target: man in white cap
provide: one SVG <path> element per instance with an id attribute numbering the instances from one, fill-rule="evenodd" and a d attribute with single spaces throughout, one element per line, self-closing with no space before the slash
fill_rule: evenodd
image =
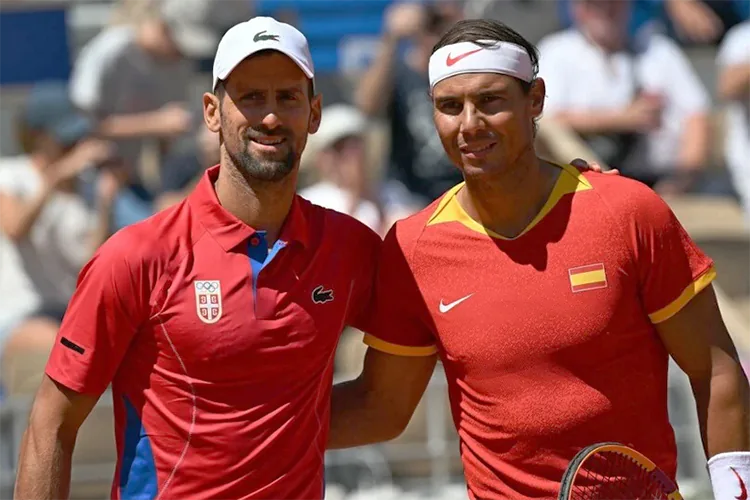
<path id="1" fill-rule="evenodd" d="M 203 95 L 204 122 L 221 140 L 220 164 L 210 169 L 187 200 L 113 236 L 84 268 L 53 348 L 23 443 L 16 487 L 16 498 L 59 499 L 68 496 L 72 453 L 79 427 L 110 383 L 114 402 L 118 457 L 111 498 L 322 499 L 324 492 L 324 459 L 334 355 L 340 333 L 346 325 L 369 331 L 367 312 L 380 238 L 364 225 L 345 215 L 313 205 L 295 195 L 299 161 L 309 133 L 317 131 L 321 116 L 321 97 L 314 94 L 314 69 L 305 37 L 297 29 L 270 18 L 258 17 L 230 28 L 219 44 L 215 58 L 213 92 Z"/>

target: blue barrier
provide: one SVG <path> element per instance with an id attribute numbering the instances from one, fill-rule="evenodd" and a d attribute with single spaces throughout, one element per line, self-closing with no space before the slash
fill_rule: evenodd
<path id="1" fill-rule="evenodd" d="M 0 9 L 0 85 L 28 85 L 47 80 L 68 80 L 71 71 L 70 50 L 65 6 L 58 7 L 31 7 L 24 9 L 18 7 L 4 8 Z"/>

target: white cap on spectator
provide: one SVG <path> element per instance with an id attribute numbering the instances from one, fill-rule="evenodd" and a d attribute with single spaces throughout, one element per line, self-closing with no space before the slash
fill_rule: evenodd
<path id="1" fill-rule="evenodd" d="M 302 169 L 307 169 L 320 152 L 324 151 L 333 146 L 342 139 L 349 137 L 364 137 L 368 129 L 368 123 L 366 118 L 356 107 L 346 104 L 334 104 L 323 108 L 322 112 L 321 123 L 317 132 L 309 136 L 307 144 L 302 157 Z"/>
<path id="2" fill-rule="evenodd" d="M 367 129 L 367 121 L 364 115 L 356 108 L 350 105 L 344 104 L 334 104 L 324 108 L 322 112 L 321 123 L 317 132 L 310 137 L 309 141 L 313 144 L 315 148 L 321 150 L 330 147 L 343 138 L 354 136 L 363 136 Z"/>
<path id="3" fill-rule="evenodd" d="M 292 26 L 278 21 L 270 17 L 255 17 L 230 28 L 219 42 L 213 66 L 213 90 L 220 80 L 225 80 L 234 69 L 246 58 L 260 51 L 267 50 L 274 50 L 282 53 L 292 59 L 302 70 L 307 77 L 314 81 L 314 67 L 306 37 L 298 30 Z"/>

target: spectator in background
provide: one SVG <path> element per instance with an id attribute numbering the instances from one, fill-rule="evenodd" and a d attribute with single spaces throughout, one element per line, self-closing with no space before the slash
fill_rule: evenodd
<path id="1" fill-rule="evenodd" d="M 177 149 L 168 155 L 161 168 L 161 187 L 162 191 L 155 204 L 157 210 L 164 209 L 181 201 L 189 194 L 203 175 L 206 169 L 219 163 L 220 157 L 220 144 L 218 134 L 211 131 L 202 123 L 198 130 L 187 142 L 184 148 Z"/>
<path id="2" fill-rule="evenodd" d="M 746 18 L 750 11 L 747 0 L 634 0 L 628 27 L 631 36 L 637 36 L 643 30 L 653 30 L 674 36 L 683 43 L 692 44 L 709 44 L 718 41 L 727 29 Z M 575 25 L 572 5 L 576 0 L 562 0 L 558 3 L 560 17 L 565 28 Z"/>
<path id="3" fill-rule="evenodd" d="M 725 161 L 733 177 L 735 188 L 743 203 L 748 223 L 750 220 L 750 21 L 746 21 L 732 29 L 727 35 L 720 48 L 717 59 L 719 67 L 719 74 L 717 90 L 719 98 L 728 105 L 725 132 Z"/>
<path id="4" fill-rule="evenodd" d="M 317 182 L 301 190 L 299 194 L 313 203 L 350 215 L 380 234 L 385 234 L 384 221 L 380 207 L 369 199 L 366 141 L 367 122 L 365 117 L 354 107 L 342 104 L 326 107 L 323 111 L 321 125 L 316 134 L 310 136 L 305 154 L 305 162 L 313 169 Z"/>
<path id="5" fill-rule="evenodd" d="M 579 133 L 605 162 L 619 169 L 623 174 L 637 179 L 665 194 L 684 192 L 698 188 L 701 172 L 709 155 L 709 97 L 686 57 L 674 42 L 662 35 L 646 32 L 637 38 L 628 37 L 627 26 L 631 5 L 630 1 L 574 0 L 575 28 L 548 36 L 540 42 L 540 74 L 546 82 L 548 97 L 544 112 Z"/>
<path id="6" fill-rule="evenodd" d="M 209 0 L 162 0 L 151 3 L 149 11 L 134 25 L 113 26 L 105 29 L 84 47 L 75 65 L 71 83 L 72 98 L 76 105 L 92 114 L 99 122 L 99 134 L 115 141 L 128 169 L 130 189 L 122 193 L 115 206 L 115 222 L 118 228 L 140 220 L 152 214 L 150 203 L 153 192 L 158 189 L 158 158 L 168 151 L 173 139 L 187 132 L 191 126 L 191 115 L 186 106 L 192 68 L 188 59 L 212 53 L 218 40 L 217 34 L 204 23 L 211 7 Z M 151 161 L 143 163 L 144 154 L 152 154 Z"/>
<path id="7" fill-rule="evenodd" d="M 409 2 L 398 2 L 389 7 L 385 15 L 385 24 L 381 38 L 381 44 L 373 64 L 364 75 L 355 95 L 356 104 L 365 115 L 373 116 L 387 110 L 390 123 L 391 149 L 384 200 L 390 217 L 397 219 L 410 214 L 424 206 L 461 180 L 460 174 L 447 158 L 432 121 L 432 104 L 429 96 L 428 65 L 431 49 L 445 29 L 462 16 L 458 2 L 442 1 L 424 4 Z M 400 43 L 411 42 L 410 49 L 402 62 L 399 51 Z"/>
<path id="8" fill-rule="evenodd" d="M 37 86 L 32 91 L 19 122 L 19 140 L 28 155 L 0 160 L 0 313 L 0 343 L 3 347 L 0 380 L 10 393 L 34 391 L 38 386 L 44 365 L 69 299 L 75 289 L 78 273 L 82 266 L 109 235 L 112 203 L 119 187 L 118 177 L 113 170 L 112 144 L 91 137 L 92 124 L 88 118 L 72 107 L 65 84 L 50 83 Z M 98 167 L 101 171 L 97 188 L 96 211 L 89 208 L 78 192 L 78 177 L 84 170 Z M 36 366 L 29 366 L 29 360 L 36 352 L 41 356 Z"/>

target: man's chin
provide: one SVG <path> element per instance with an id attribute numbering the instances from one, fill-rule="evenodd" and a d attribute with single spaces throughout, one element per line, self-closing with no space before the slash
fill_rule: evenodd
<path id="1" fill-rule="evenodd" d="M 281 182 L 288 178 L 290 174 L 294 171 L 294 167 L 290 168 L 286 163 L 282 164 L 268 164 L 262 165 L 259 169 L 256 165 L 251 168 L 245 168 L 243 169 L 249 177 L 258 181 L 267 182 Z"/>

